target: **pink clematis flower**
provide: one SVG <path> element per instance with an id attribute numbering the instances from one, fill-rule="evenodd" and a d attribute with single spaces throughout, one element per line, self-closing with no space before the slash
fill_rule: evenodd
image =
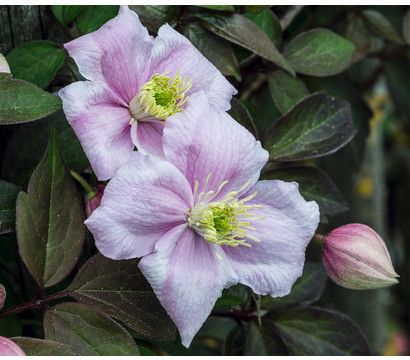
<path id="1" fill-rule="evenodd" d="M 228 110 L 230 106 L 230 99 L 237 91 L 212 64 L 183 36 L 166 24 L 159 29 L 158 36 L 154 39 L 140 22 L 138 16 L 126 6 L 121 6 L 118 15 L 94 32 L 83 36 L 64 45 L 77 64 L 80 72 L 88 81 L 76 82 L 60 90 L 59 95 L 62 99 L 64 112 L 81 143 L 99 180 L 106 180 L 112 177 L 116 170 L 127 162 L 135 146 L 142 152 L 163 156 L 162 137 L 165 119 L 183 110 L 190 103 L 189 96 L 200 90 L 205 92 L 211 106 L 221 110 Z"/>
<path id="2" fill-rule="evenodd" d="M 168 119 L 164 130 L 163 141 L 165 160 L 135 152 L 125 166 L 119 169 L 106 188 L 101 204 L 85 222 L 95 238 L 96 245 L 102 254 L 113 259 L 125 259 L 142 257 L 139 266 L 162 304 L 178 328 L 184 345 L 189 346 L 194 336 L 208 316 L 223 289 L 238 283 L 249 285 L 256 294 L 269 294 L 274 297 L 283 296 L 290 292 L 292 285 L 302 272 L 306 247 L 314 233 L 319 221 L 318 205 L 314 201 L 306 202 L 298 191 L 298 184 L 272 180 L 258 181 L 261 169 L 268 160 L 268 154 L 248 131 L 226 113 L 213 110 L 203 92 L 192 96 L 192 104 L 181 113 Z"/>

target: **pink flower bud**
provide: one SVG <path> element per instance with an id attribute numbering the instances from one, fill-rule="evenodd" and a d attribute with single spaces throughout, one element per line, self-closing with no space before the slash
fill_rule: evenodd
<path id="1" fill-rule="evenodd" d="M 385 287 L 398 283 L 398 276 L 393 267 L 389 253 L 383 240 L 374 230 L 367 226 L 362 224 L 348 224 L 335 229 L 325 236 L 323 240 L 323 248 L 322 255 L 324 265 L 329 275 L 338 285 L 355 290 L 374 289 Z"/>
<path id="2" fill-rule="evenodd" d="M 1 283 L 0 285 L 0 310 L 3 306 L 5 301 L 6 295 L 6 291 L 3 285 Z"/>
<path id="3" fill-rule="evenodd" d="M 4 56 L 0 53 L 0 73 L 10 73 L 10 69 L 8 64 Z"/>
<path id="4" fill-rule="evenodd" d="M 0 356 L 24 356 L 26 355 L 22 349 L 15 343 L 11 340 L 0 336 Z"/>
<path id="5" fill-rule="evenodd" d="M 100 206 L 101 201 L 104 191 L 105 187 L 106 186 L 102 184 L 98 184 L 93 188 L 98 192 L 91 198 L 89 198 L 85 197 L 85 211 L 87 219 L 90 215 L 91 215 L 94 210 Z"/>

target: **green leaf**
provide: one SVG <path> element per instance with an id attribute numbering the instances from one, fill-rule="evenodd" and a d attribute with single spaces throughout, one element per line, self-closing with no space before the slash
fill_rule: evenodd
<path id="1" fill-rule="evenodd" d="M 172 28 L 176 25 L 178 21 L 178 17 L 180 13 L 180 6 L 174 5 L 131 5 L 129 8 L 137 13 L 143 25 L 147 27 L 149 31 L 156 34 L 158 30 L 163 24 L 168 23 Z"/>
<path id="2" fill-rule="evenodd" d="M 212 10 L 223 11 L 227 11 L 234 12 L 235 10 L 234 6 L 232 5 L 195 5 L 193 6 L 197 6 L 210 9 Z"/>
<path id="3" fill-rule="evenodd" d="M 244 14 L 245 17 L 251 20 L 262 29 L 274 44 L 275 46 L 279 46 L 282 40 L 282 29 L 279 21 L 274 13 L 269 9 L 268 9 L 261 12 Z"/>
<path id="4" fill-rule="evenodd" d="M 268 323 L 263 323 L 261 327 L 256 323 L 254 321 L 250 321 L 249 325 L 249 329 L 246 340 L 245 350 L 243 355 L 250 356 L 260 356 L 275 355 L 275 356 L 284 355 L 282 356 L 288 355 L 288 351 L 285 345 L 279 336 L 277 336 L 273 327 Z"/>
<path id="5" fill-rule="evenodd" d="M 273 323 L 288 347 L 291 355 L 296 356 L 302 355 L 315 356 L 370 355 L 370 348 L 364 335 L 357 325 L 348 317 L 338 312 L 314 307 L 310 308 L 298 309 L 282 313 L 273 320 L 269 320 L 266 316 L 263 320 Z"/>
<path id="6" fill-rule="evenodd" d="M 13 80 L 10 74 L 6 73 L 0 73 L 0 125 L 4 125 L 22 123 L 42 118 L 54 112 L 62 107 L 62 103 L 60 98 L 42 90 L 34 85 L 21 80 Z"/>
<path id="7" fill-rule="evenodd" d="M 98 253 L 82 267 L 72 283 L 67 289 L 72 297 L 81 302 L 90 305 L 99 310 L 120 320 L 139 333 L 147 337 L 163 341 L 172 341 L 175 336 L 175 327 L 166 312 L 161 306 L 149 284 L 138 268 L 138 260 L 125 260 L 117 261 L 106 258 Z"/>
<path id="8" fill-rule="evenodd" d="M 64 48 L 58 44 L 46 41 L 34 41 L 36 42 L 26 43 L 14 48 L 6 57 L 12 73 L 15 78 L 30 82 L 41 88 L 46 88 L 52 81 L 57 71 L 64 63 L 67 54 Z"/>
<path id="9" fill-rule="evenodd" d="M 15 217 L 16 201 L 18 193 L 21 189 L 17 186 L 11 183 L 1 180 L 0 181 L 0 234 L 11 232 L 15 230 Z"/>
<path id="10" fill-rule="evenodd" d="M 41 288 L 49 287 L 56 284 L 69 274 L 75 265 L 81 252 L 84 239 L 84 230 L 82 205 L 77 192 L 76 186 L 61 156 L 58 146 L 55 131 L 52 131 L 46 153 L 31 177 L 28 187 L 28 193 L 20 192 L 17 199 L 16 216 L 16 227 L 20 254 L 29 271 Z"/>
<path id="11" fill-rule="evenodd" d="M 244 12 L 254 14 L 258 14 L 270 8 L 272 6 L 270 5 L 244 5 Z"/>
<path id="12" fill-rule="evenodd" d="M 63 111 L 59 111 L 38 121 L 21 125 L 11 138 L 5 150 L 2 166 L 2 177 L 18 185 L 26 186 L 32 173 L 41 159 L 42 155 L 45 151 L 50 133 L 52 128 L 56 129 L 58 133 L 58 141 L 60 145 L 63 158 L 69 168 L 82 173 L 89 165 L 89 161 L 84 153 L 80 143 L 74 132 L 65 117 Z"/>
<path id="13" fill-rule="evenodd" d="M 211 14 L 202 13 L 196 14 L 201 20 L 204 26 L 216 34 L 251 51 L 260 56 L 271 61 L 288 72 L 294 75 L 294 70 L 286 60 L 279 52 L 264 31 L 249 19 L 237 13 L 231 14 Z"/>
<path id="14" fill-rule="evenodd" d="M 348 210 L 348 204 L 332 180 L 325 172 L 318 168 L 300 166 L 302 167 L 286 167 L 276 168 L 267 172 L 262 175 L 262 179 L 276 179 L 286 181 L 288 182 L 295 181 L 299 184 L 299 190 L 303 197 L 308 201 L 315 200 L 319 206 L 320 210 L 321 222 L 327 222 L 327 218 L 326 215 L 332 216 Z"/>
<path id="15" fill-rule="evenodd" d="M 403 38 L 404 38 L 406 43 L 409 44 L 410 44 L 410 10 L 408 10 L 403 18 L 402 28 Z"/>
<path id="16" fill-rule="evenodd" d="M 214 311 L 230 311 L 230 309 L 234 306 L 241 304 L 241 300 L 239 297 L 232 294 L 227 290 L 224 290 L 221 297 L 217 300 L 214 307 Z"/>
<path id="17" fill-rule="evenodd" d="M 396 43 L 403 44 L 403 40 L 401 39 L 392 25 L 386 17 L 378 11 L 370 9 L 361 11 L 365 20 L 371 29 L 379 35 L 384 38 L 391 41 Z"/>
<path id="18" fill-rule="evenodd" d="M 76 354 L 67 346 L 63 344 L 56 342 L 48 340 L 34 338 L 24 337 L 16 337 L 11 339 L 19 346 L 23 349 L 27 356 L 75 356 Z"/>
<path id="19" fill-rule="evenodd" d="M 358 13 L 354 12 L 348 14 L 344 28 L 343 36 L 354 44 L 356 48 L 352 55 L 351 60 L 352 62 L 356 62 L 360 60 L 365 57 L 370 50 L 371 46 L 371 37 L 370 33 L 367 28 L 363 19 Z"/>
<path id="20" fill-rule="evenodd" d="M 221 74 L 234 76 L 239 81 L 241 80 L 241 76 L 239 70 L 237 61 L 231 45 L 229 42 L 205 29 L 200 23 L 190 23 L 185 26 L 184 34 L 201 53 L 223 73 Z"/>
<path id="21" fill-rule="evenodd" d="M 276 70 L 267 74 L 269 89 L 272 96 L 273 100 L 280 111 L 283 115 L 289 110 L 300 100 L 309 94 L 309 92 L 306 87 L 304 83 L 299 79 L 295 77 L 289 75 L 288 73 L 281 70 Z"/>
<path id="22" fill-rule="evenodd" d="M 62 25 L 65 26 L 71 23 L 81 12 L 85 6 L 86 5 L 52 5 L 52 11 L 55 16 Z"/>
<path id="23" fill-rule="evenodd" d="M 94 356 L 98 355 L 109 356 L 129 356 L 138 355 L 138 349 L 129 333 L 121 326 L 106 315 L 100 313 L 86 305 L 75 303 L 63 303 L 46 310 L 44 317 L 44 327 L 46 339 L 54 341 L 68 345 L 76 354 L 84 356 Z"/>
<path id="24" fill-rule="evenodd" d="M 290 42 L 285 48 L 283 54 L 295 70 L 299 73 L 316 76 L 328 76 L 336 74 L 347 68 L 350 64 L 351 60 L 351 56 L 355 48 L 354 44 L 333 32 L 329 30 L 319 28 L 307 31 L 300 34 L 290 41 Z"/>
<path id="25" fill-rule="evenodd" d="M 270 127 L 265 142 L 264 148 L 268 150 L 270 154 L 270 160 L 291 161 L 318 157 L 334 152 L 350 141 L 356 132 L 352 120 L 350 112 L 350 107 L 348 103 L 327 95 L 323 92 L 318 92 L 306 97 L 299 102 L 287 113 Z"/>
<path id="26" fill-rule="evenodd" d="M 241 103 L 241 101 L 235 98 L 232 98 L 231 103 L 231 108 L 228 112 L 230 116 L 231 116 L 239 123 L 246 128 L 257 138 L 258 138 L 258 133 L 255 125 L 252 119 L 252 117 L 250 113 L 246 107 Z"/>
<path id="27" fill-rule="evenodd" d="M 94 31 L 98 29 L 108 21 L 118 15 L 119 7 L 118 5 L 87 5 L 81 12 L 78 16 L 76 20 L 77 25 L 81 35 L 87 34 Z"/>
<path id="28" fill-rule="evenodd" d="M 246 338 L 246 334 L 245 330 L 241 327 L 236 326 L 232 329 L 228 335 L 225 341 L 224 346 L 224 356 L 240 356 L 244 355 Z"/>
<path id="29" fill-rule="evenodd" d="M 293 286 L 290 294 L 286 296 L 277 298 L 273 298 L 269 296 L 264 296 L 262 299 L 262 308 L 271 310 L 274 309 L 281 309 L 295 306 L 296 305 L 309 305 L 319 300 L 323 292 L 327 278 L 327 274 L 321 263 L 306 262 L 304 268 L 302 277 L 297 280 Z"/>

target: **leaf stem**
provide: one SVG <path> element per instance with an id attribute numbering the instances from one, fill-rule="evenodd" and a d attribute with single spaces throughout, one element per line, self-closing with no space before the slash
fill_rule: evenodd
<path id="1" fill-rule="evenodd" d="M 313 237 L 313 239 L 317 241 L 321 244 L 323 243 L 323 240 L 325 236 L 318 233 L 314 233 L 316 234 Z"/>
<path id="2" fill-rule="evenodd" d="M 93 188 L 81 175 L 73 170 L 70 169 L 70 172 L 72 176 L 76 181 L 80 183 L 81 187 L 82 186 L 86 193 L 87 198 L 90 199 L 94 197 L 98 192 L 98 191 Z"/>

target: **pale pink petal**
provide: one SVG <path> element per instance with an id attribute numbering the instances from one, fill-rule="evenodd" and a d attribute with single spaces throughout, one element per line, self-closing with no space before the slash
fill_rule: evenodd
<path id="1" fill-rule="evenodd" d="M 0 336 L 0 356 L 5 356 L 9 357 L 10 356 L 23 356 L 27 355 L 25 353 L 16 343 L 9 339 L 4 337 Z"/>
<path id="2" fill-rule="evenodd" d="M 200 236 L 190 229 L 187 225 L 183 224 L 173 229 L 168 233 L 156 244 L 154 252 L 141 259 L 139 266 L 145 276 L 150 283 L 158 298 L 176 325 L 181 336 L 182 344 L 188 348 L 193 338 L 209 315 L 216 301 L 221 295 L 223 289 L 237 283 L 237 279 L 231 268 L 227 259 L 219 260 L 215 253 L 215 249 L 219 248 L 208 243 Z"/>
<path id="3" fill-rule="evenodd" d="M 269 294 L 273 297 L 278 297 L 287 295 L 296 279 L 301 276 L 304 264 L 306 246 L 307 246 L 314 234 L 319 222 L 319 207 L 314 201 L 306 202 L 298 191 L 298 184 L 294 182 L 288 183 L 278 180 L 258 181 L 246 196 L 258 190 L 257 196 L 246 204 L 261 205 L 262 209 L 252 209 L 248 211 L 258 217 L 266 216 L 265 219 L 252 221 L 249 217 L 249 222 L 256 230 L 247 230 L 247 233 L 259 239 L 261 242 L 256 242 L 251 239 L 246 240 L 253 248 L 241 246 L 234 247 L 222 246 L 232 266 L 238 275 L 240 283 L 250 286 L 255 292 L 262 295 Z"/>
<path id="4" fill-rule="evenodd" d="M 183 78 L 189 76 L 192 80 L 192 87 L 189 93 L 192 94 L 198 91 L 203 90 L 208 98 L 210 105 L 219 110 L 229 110 L 231 97 L 237 93 L 236 89 L 231 85 L 215 66 L 206 59 L 193 45 L 190 41 L 167 24 L 165 24 L 159 29 L 152 53 L 150 74 L 168 72 L 173 76 L 179 69 Z"/>
<path id="5" fill-rule="evenodd" d="M 128 108 L 122 106 L 117 103 L 111 92 L 91 82 L 76 82 L 60 90 L 59 95 L 63 102 L 63 109 L 68 121 L 79 139 L 84 150 L 98 179 L 105 180 L 111 178 L 117 169 L 126 163 L 133 150 L 134 146 L 131 139 L 129 122 L 131 118 Z"/>
<path id="6" fill-rule="evenodd" d="M 180 224 L 185 224 L 187 215 L 186 209 L 192 206 L 192 194 L 189 184 L 177 168 L 167 162 L 151 156 L 144 155 L 134 151 L 128 163 L 118 170 L 105 189 L 101 204 L 85 222 L 94 236 L 97 248 L 104 256 L 114 259 L 126 259 L 144 256 L 153 251 L 156 242 L 170 229 Z"/>
<path id="7" fill-rule="evenodd" d="M 132 127 L 131 132 L 132 139 L 134 144 L 138 150 L 146 154 L 149 154 L 161 157 L 164 157 L 162 142 L 162 137 L 164 128 L 164 124 L 160 121 L 150 122 L 143 122 L 135 121 Z"/>
<path id="8" fill-rule="evenodd" d="M 81 74 L 87 79 L 97 83 L 112 91 L 127 105 L 133 97 L 137 95 L 139 89 L 147 80 L 151 52 L 154 42 L 153 38 L 149 35 L 147 30 L 140 22 L 136 13 L 132 11 L 126 6 L 121 6 L 118 16 L 110 20 L 95 32 L 82 36 L 64 45 L 67 50 L 78 66 Z"/>
<path id="9" fill-rule="evenodd" d="M 208 175 L 212 173 L 208 185 L 207 190 L 217 191 L 221 183 L 226 180 L 230 181 L 223 188 L 220 196 L 215 198 L 215 202 L 219 198 L 231 191 L 238 190 L 250 179 L 250 186 L 258 180 L 260 171 L 268 159 L 268 153 L 261 147 L 260 142 L 255 140 L 254 136 L 225 112 L 214 110 L 209 104 L 205 95 L 201 92 L 192 96 L 190 104 L 185 110 L 167 119 L 163 139 L 164 152 L 167 160 L 173 163 L 186 177 L 193 188 L 196 179 L 199 183 L 199 192 L 203 189 Z"/>

